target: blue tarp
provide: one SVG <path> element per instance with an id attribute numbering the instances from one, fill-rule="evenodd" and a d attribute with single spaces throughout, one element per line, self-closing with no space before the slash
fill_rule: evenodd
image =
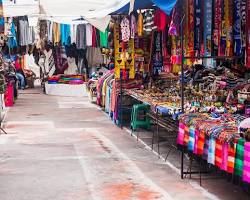
<path id="1" fill-rule="evenodd" d="M 134 6 L 134 10 L 143 9 L 147 9 L 152 8 L 156 6 L 160 8 L 162 10 L 168 15 L 170 15 L 171 12 L 177 1 L 178 0 L 135 0 Z M 110 14 L 128 14 L 130 6 L 130 3 L 127 4 L 118 10 Z"/>
<path id="2" fill-rule="evenodd" d="M 171 12 L 175 5 L 177 1 L 178 0 L 150 0 L 158 7 L 168 15 L 170 15 Z"/>

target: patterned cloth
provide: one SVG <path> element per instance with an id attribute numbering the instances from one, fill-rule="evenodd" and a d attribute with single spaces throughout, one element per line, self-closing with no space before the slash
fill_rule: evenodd
<path id="1" fill-rule="evenodd" d="M 244 160 L 243 175 L 243 181 L 250 183 L 250 142 L 246 142 L 244 146 Z"/>
<path id="2" fill-rule="evenodd" d="M 124 42 L 128 42 L 130 38 L 130 23 L 127 17 L 124 17 L 121 22 L 120 27 L 121 25 L 121 33 L 122 41 Z"/>

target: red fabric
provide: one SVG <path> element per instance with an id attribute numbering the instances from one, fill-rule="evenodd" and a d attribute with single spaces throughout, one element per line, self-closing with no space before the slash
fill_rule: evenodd
<path id="1" fill-rule="evenodd" d="M 165 30 L 166 26 L 170 21 L 170 19 L 161 9 L 157 9 L 155 13 L 154 22 L 154 23 L 157 27 L 158 31 L 162 31 Z"/>
<path id="2" fill-rule="evenodd" d="M 250 68 L 250 0 L 248 0 L 247 3 L 248 7 L 247 8 L 247 28 L 246 26 L 247 32 L 247 36 L 246 34 L 247 40 L 247 45 L 246 43 L 247 47 L 247 61 L 246 66 L 247 64 L 247 68 Z"/>
<path id="3" fill-rule="evenodd" d="M 93 47 L 97 47 L 96 33 L 96 28 L 92 26 L 92 45 Z"/>
<path id="4" fill-rule="evenodd" d="M 216 141 L 215 150 L 215 165 L 220 168 L 222 163 L 222 143 L 221 141 L 217 139 Z"/>

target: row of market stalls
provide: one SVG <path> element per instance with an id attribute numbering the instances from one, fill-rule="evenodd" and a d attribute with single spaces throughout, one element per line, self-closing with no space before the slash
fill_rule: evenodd
<path id="1" fill-rule="evenodd" d="M 249 36 L 250 2 L 246 0 L 209 0 L 205 1 L 199 0 L 136 0 L 132 1 L 124 0 L 103 2 L 98 0 L 94 1 L 57 1 L 41 0 L 31 5 L 37 7 L 38 13 L 23 11 L 26 16 L 20 16 L 20 9 L 15 17 L 11 11 L 18 3 L 5 4 L 3 23 L 3 36 L 8 36 L 3 47 L 8 55 L 25 54 L 31 52 L 37 65 L 41 70 L 41 78 L 47 94 L 78 96 L 85 96 L 87 87 L 92 100 L 104 109 L 118 126 L 129 126 L 135 132 L 140 128 L 157 130 L 153 133 L 152 147 L 155 141 L 153 137 L 159 138 L 160 128 L 164 129 L 163 134 L 171 139 L 171 148 L 176 147 L 183 153 L 180 159 L 181 165 L 181 178 L 186 174 L 196 173 L 190 165 L 187 171 L 183 161 L 185 154 L 189 155 L 190 163 L 194 160 L 201 164 L 200 170 L 206 166 L 211 166 L 224 172 L 230 177 L 246 184 L 250 183 L 250 176 L 249 153 L 250 149 L 249 120 L 250 109 L 249 98 L 249 73 L 248 68 L 250 67 Z M 39 18 L 34 27 L 30 25 L 34 19 Z"/>

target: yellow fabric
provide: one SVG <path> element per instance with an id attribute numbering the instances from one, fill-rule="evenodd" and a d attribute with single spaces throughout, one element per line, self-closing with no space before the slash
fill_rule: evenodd
<path id="1" fill-rule="evenodd" d="M 53 25 L 53 37 L 54 43 L 59 43 L 60 41 L 60 24 L 54 22 Z"/>
<path id="2" fill-rule="evenodd" d="M 120 78 L 120 69 L 124 69 L 125 67 L 124 56 L 123 52 L 118 51 L 121 49 L 121 45 L 119 39 L 119 26 L 120 25 L 116 24 L 114 26 L 114 43 L 115 53 L 114 51 L 115 55 L 115 78 L 118 79 Z M 120 64 L 118 61 L 118 60 L 122 60 Z"/>
<path id="3" fill-rule="evenodd" d="M 143 32 L 143 16 L 141 12 L 141 10 L 138 16 L 137 28 L 138 36 L 142 36 Z"/>
<path id="4" fill-rule="evenodd" d="M 134 79 L 135 77 L 135 50 L 134 43 L 134 39 L 130 39 L 129 42 L 129 50 L 132 61 L 131 62 L 129 65 L 129 71 L 130 69 L 129 73 L 129 77 L 130 79 Z"/>

